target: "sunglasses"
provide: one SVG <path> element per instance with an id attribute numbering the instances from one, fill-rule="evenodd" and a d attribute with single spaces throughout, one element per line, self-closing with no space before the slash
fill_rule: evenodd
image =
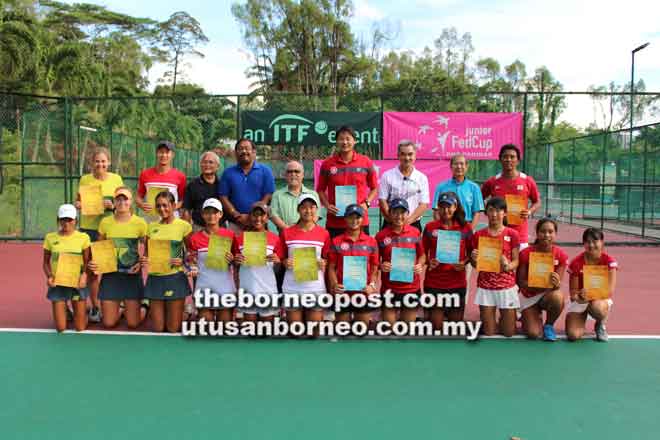
<path id="1" fill-rule="evenodd" d="M 302 172 L 299 170 L 289 170 L 291 169 L 285 171 L 287 172 L 285 173 L 289 174 L 292 173 L 299 174 Z"/>

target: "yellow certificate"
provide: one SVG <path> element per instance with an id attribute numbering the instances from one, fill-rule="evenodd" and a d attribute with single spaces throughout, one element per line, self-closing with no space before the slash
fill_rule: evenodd
<path id="1" fill-rule="evenodd" d="M 66 253 L 61 253 L 58 257 L 55 278 L 55 285 L 65 287 L 78 288 L 83 260 L 81 255 L 70 254 Z"/>
<path id="2" fill-rule="evenodd" d="M 553 271 L 554 267 L 554 259 L 552 253 L 530 252 L 529 256 L 528 275 L 528 286 L 535 288 L 551 288 L 550 275 Z"/>
<path id="3" fill-rule="evenodd" d="M 206 258 L 205 265 L 207 268 L 221 271 L 228 271 L 228 263 L 225 255 L 231 251 L 232 239 L 228 237 L 223 237 L 216 235 L 211 235 L 209 239 L 208 253 Z"/>
<path id="4" fill-rule="evenodd" d="M 102 189 L 101 185 L 84 185 L 79 187 L 79 192 L 81 203 L 81 214 L 87 216 L 93 216 L 102 215 L 104 212 L 104 207 Z"/>
<path id="5" fill-rule="evenodd" d="M 528 207 L 528 202 L 526 196 L 506 194 L 505 199 L 507 207 L 507 218 L 508 224 L 513 225 L 520 225 L 524 222 L 520 215 L 520 212 Z"/>
<path id="6" fill-rule="evenodd" d="M 170 191 L 166 188 L 160 187 L 151 187 L 151 186 L 147 188 L 146 199 L 146 203 L 150 205 L 151 205 L 152 209 L 149 213 L 154 213 L 156 212 L 155 207 L 156 201 L 155 203 L 156 197 L 157 195 L 162 192 L 168 192 Z"/>
<path id="7" fill-rule="evenodd" d="M 583 268 L 583 286 L 586 292 L 586 296 L 589 301 L 601 299 L 608 299 L 610 295 L 609 288 L 609 270 L 607 265 L 585 265 Z"/>
<path id="8" fill-rule="evenodd" d="M 244 232 L 244 237 L 243 250 L 242 252 L 246 259 L 245 265 L 253 267 L 264 266 L 266 265 L 266 259 L 267 239 L 266 232 Z"/>
<path id="9" fill-rule="evenodd" d="M 318 265 L 316 253 L 316 249 L 313 247 L 304 247 L 302 248 L 297 248 L 293 249 L 293 260 L 294 268 L 293 270 L 295 281 L 300 282 L 318 281 Z"/>
<path id="10" fill-rule="evenodd" d="M 171 242 L 168 240 L 160 240 L 148 239 L 148 255 L 149 273 L 162 274 L 170 272 L 172 268 L 170 264 L 171 254 Z"/>
<path id="11" fill-rule="evenodd" d="M 92 259 L 98 266 L 98 270 L 100 274 L 115 272 L 118 270 L 117 265 L 117 255 L 113 240 L 104 240 L 102 241 L 92 242 L 91 245 Z"/>
<path id="12" fill-rule="evenodd" d="M 502 270 L 501 269 L 502 243 L 500 239 L 489 237 L 479 237 L 477 267 L 477 271 L 498 273 Z"/>

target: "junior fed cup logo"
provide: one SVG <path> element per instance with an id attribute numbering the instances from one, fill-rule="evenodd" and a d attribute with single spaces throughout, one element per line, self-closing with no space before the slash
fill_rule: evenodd
<path id="1" fill-rule="evenodd" d="M 349 244 L 347 243 L 342 243 L 340 247 L 343 251 L 348 251 L 349 249 Z"/>
<path id="2" fill-rule="evenodd" d="M 333 166 L 333 167 L 330 168 L 330 173 L 333 175 L 337 174 L 338 169 L 336 169 L 338 168 Z"/>
<path id="3" fill-rule="evenodd" d="M 385 245 L 385 246 L 389 246 L 392 242 L 391 238 L 390 237 L 386 237 L 383 241 Z"/>

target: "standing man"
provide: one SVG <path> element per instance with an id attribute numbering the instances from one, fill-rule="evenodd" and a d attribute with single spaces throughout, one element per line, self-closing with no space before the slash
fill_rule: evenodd
<path id="1" fill-rule="evenodd" d="M 474 231 L 479 223 L 480 212 L 484 210 L 484 202 L 480 187 L 474 182 L 466 178 L 468 167 L 468 162 L 464 155 L 456 154 L 450 160 L 450 165 L 452 173 L 452 178 L 438 184 L 435 190 L 432 208 L 436 209 L 440 194 L 447 192 L 453 192 L 457 194 L 461 205 L 465 213 L 465 220 L 471 224 Z"/>
<path id="2" fill-rule="evenodd" d="M 520 249 L 522 250 L 528 246 L 528 218 L 541 207 L 541 202 L 540 195 L 535 180 L 531 177 L 517 170 L 521 155 L 519 150 L 514 144 L 506 144 L 500 149 L 499 158 L 502 168 L 502 172 L 490 178 L 483 184 L 481 189 L 484 200 L 492 196 L 501 197 L 505 199 L 507 195 L 516 195 L 525 197 L 527 201 L 526 208 L 521 210 L 520 215 L 522 221 L 520 225 L 515 225 L 509 224 L 508 226 L 518 232 L 520 241 Z M 528 205 L 531 200 L 531 206 Z"/>
<path id="3" fill-rule="evenodd" d="M 414 166 L 416 159 L 416 148 L 413 142 L 408 140 L 402 140 L 398 146 L 398 157 L 400 165 L 387 171 L 382 175 L 378 193 L 380 210 L 384 218 L 383 229 L 392 223 L 389 210 L 389 203 L 395 199 L 402 199 L 406 200 L 409 210 L 403 226 L 410 225 L 422 232 L 421 218 L 428 208 L 429 202 L 429 185 L 427 176 L 417 170 Z"/>
<path id="4" fill-rule="evenodd" d="M 339 236 L 346 230 L 347 224 L 336 205 L 336 187 L 354 187 L 356 200 L 352 202 L 364 208 L 364 215 L 362 225 L 362 229 L 367 235 L 369 230 L 368 208 L 370 204 L 377 196 L 378 179 L 372 161 L 366 156 L 360 154 L 355 151 L 356 137 L 354 130 L 348 126 L 343 126 L 336 132 L 336 154 L 323 161 L 316 188 L 321 202 L 327 209 L 327 216 L 326 227 L 332 238 Z"/>
<path id="5" fill-rule="evenodd" d="M 287 187 L 276 190 L 272 195 L 271 208 L 271 220 L 275 225 L 280 233 L 288 227 L 297 223 L 299 219 L 298 208 L 298 197 L 302 194 L 312 194 L 318 201 L 318 195 L 316 191 L 307 188 L 303 185 L 304 173 L 304 167 L 299 161 L 289 161 L 285 168 Z"/>
<path id="6" fill-rule="evenodd" d="M 218 199 L 218 178 L 217 173 L 220 166 L 220 158 L 214 151 L 206 151 L 200 157 L 200 167 L 201 175 L 190 181 L 186 187 L 183 203 L 184 213 L 183 217 L 185 220 L 193 223 L 193 232 L 199 231 L 205 227 L 205 223 L 201 216 L 203 204 L 208 199 Z"/>
<path id="7" fill-rule="evenodd" d="M 249 214 L 254 203 L 259 202 L 267 205 L 270 201 L 275 188 L 274 178 L 271 169 L 266 166 L 256 162 L 256 149 L 252 141 L 241 137 L 235 145 L 235 155 L 237 164 L 224 170 L 218 185 L 218 192 L 229 221 L 229 229 L 236 233 L 240 233 L 247 228 L 249 221 Z"/>
<path id="8" fill-rule="evenodd" d="M 156 147 L 156 155 L 157 163 L 155 167 L 143 170 L 140 174 L 138 182 L 138 188 L 136 200 L 137 206 L 147 213 L 152 219 L 157 216 L 155 206 L 151 206 L 150 200 L 144 200 L 150 187 L 163 188 L 173 194 L 175 201 L 174 209 L 177 210 L 181 208 L 186 186 L 186 177 L 184 173 L 172 167 L 172 163 L 175 153 L 174 151 L 175 147 L 172 142 L 163 140 L 159 142 Z"/>

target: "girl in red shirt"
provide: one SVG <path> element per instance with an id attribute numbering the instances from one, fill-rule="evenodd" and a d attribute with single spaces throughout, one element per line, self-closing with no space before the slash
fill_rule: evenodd
<path id="1" fill-rule="evenodd" d="M 460 304 L 456 307 L 436 307 L 431 310 L 431 320 L 435 329 L 442 329 L 445 313 L 450 321 L 461 321 L 464 317 L 464 313 L 467 284 L 465 265 L 469 258 L 471 248 L 472 230 L 471 225 L 466 221 L 464 212 L 457 195 L 453 192 L 446 192 L 439 195 L 436 210 L 438 219 L 428 223 L 425 227 L 423 235 L 423 245 L 429 264 L 426 271 L 424 282 L 424 292 L 434 294 L 457 294 L 460 298 Z M 455 231 L 461 234 L 460 243 L 459 262 L 455 264 L 440 263 L 436 258 L 436 250 L 439 231 Z"/>
<path id="2" fill-rule="evenodd" d="M 473 235 L 471 262 L 476 268 L 479 255 L 479 239 L 484 236 L 500 240 L 502 250 L 498 272 L 490 272 L 480 271 L 477 280 L 477 290 L 474 303 L 480 306 L 480 315 L 483 326 L 483 333 L 488 336 L 493 335 L 497 332 L 498 328 L 503 335 L 509 337 L 515 333 L 516 325 L 516 311 L 520 306 L 516 281 L 516 270 L 518 266 L 519 254 L 519 237 L 516 231 L 505 226 L 503 222 L 506 215 L 506 201 L 496 196 L 488 200 L 485 207 L 488 220 L 488 227 L 480 230 Z M 500 319 L 498 324 L 496 317 L 498 308 L 500 313 Z"/>
<path id="3" fill-rule="evenodd" d="M 566 333 L 569 341 L 575 341 L 582 338 L 584 334 L 586 322 L 588 316 L 596 321 L 594 328 L 597 340 L 605 342 L 609 339 L 605 325 L 609 314 L 610 307 L 613 303 L 611 298 L 616 287 L 618 263 L 615 259 L 603 251 L 604 245 L 604 233 L 598 228 L 587 228 L 583 234 L 583 242 L 585 251 L 573 259 L 570 263 L 568 269 L 570 276 L 570 301 L 567 308 L 566 323 Z M 583 280 L 583 270 L 585 265 L 593 265 L 608 266 L 608 275 L 609 299 L 588 300 L 585 292 Z"/>
<path id="4" fill-rule="evenodd" d="M 539 339 L 542 335 L 545 340 L 556 341 L 556 335 L 554 329 L 554 324 L 562 312 L 564 303 L 562 293 L 560 289 L 560 283 L 566 269 L 568 257 L 562 249 L 554 244 L 558 228 L 557 224 L 552 218 L 542 218 L 535 225 L 536 239 L 532 245 L 520 252 L 519 265 L 517 272 L 517 282 L 520 289 L 520 307 L 522 315 L 522 326 L 525 333 L 530 339 Z M 530 256 L 532 252 L 551 254 L 553 259 L 553 270 L 550 274 L 550 281 L 551 287 L 547 288 L 528 287 L 528 273 Z M 545 325 L 542 324 L 542 313 L 545 309 L 546 317 Z"/>

